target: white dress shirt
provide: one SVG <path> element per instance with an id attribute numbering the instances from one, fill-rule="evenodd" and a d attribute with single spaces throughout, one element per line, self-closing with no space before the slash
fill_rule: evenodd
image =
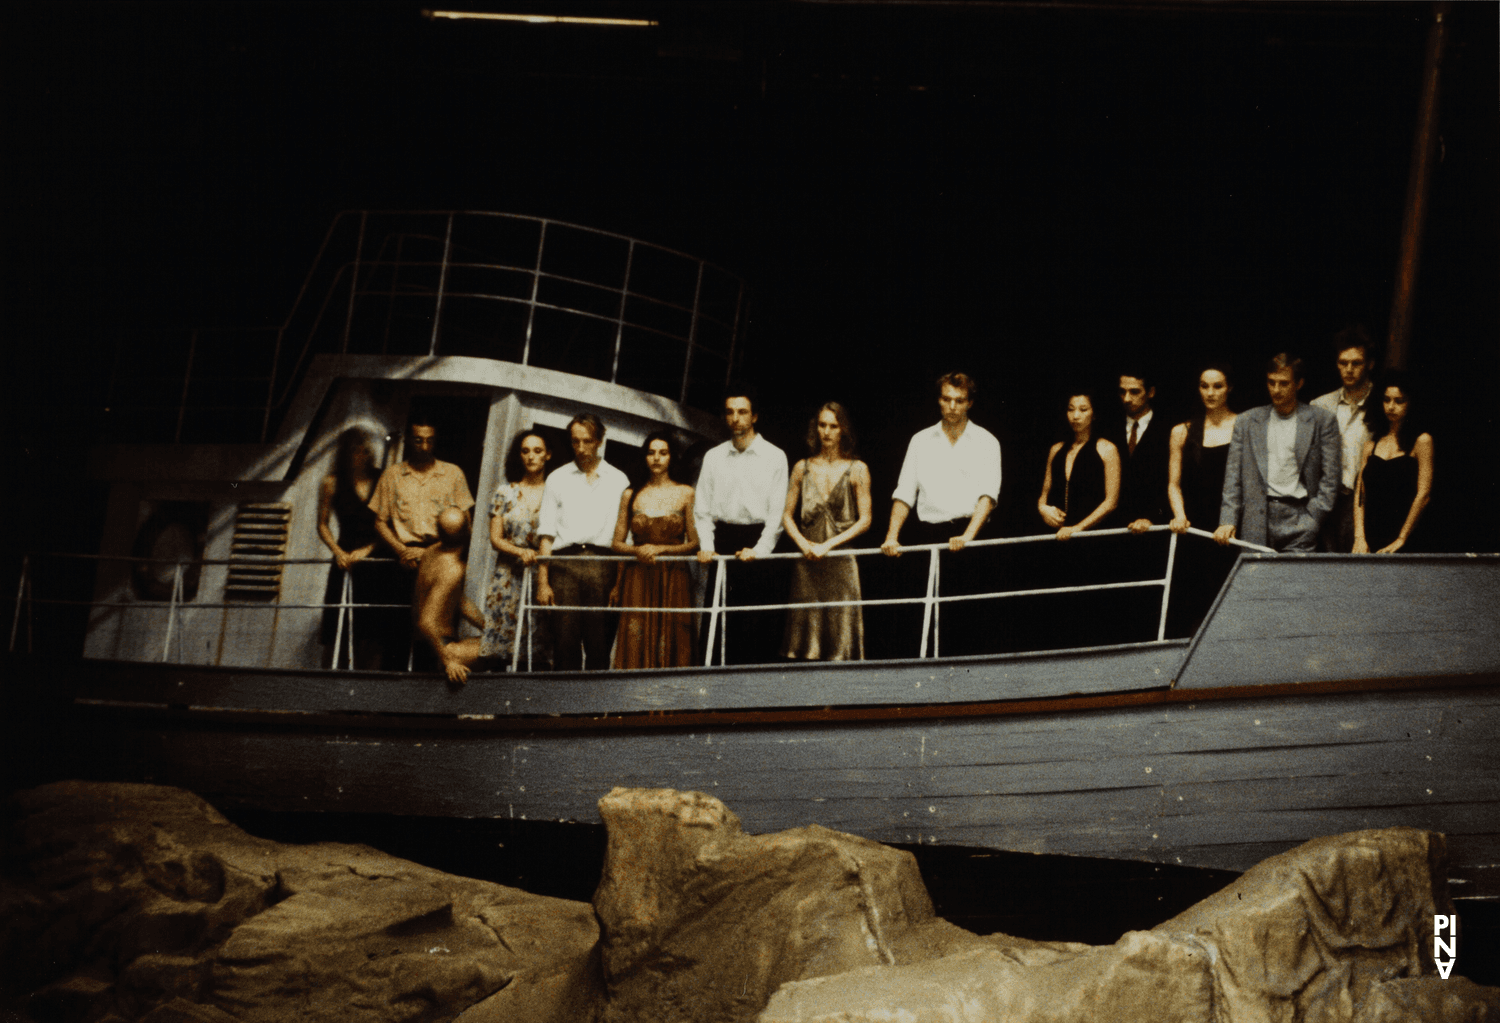
<path id="1" fill-rule="evenodd" d="M 753 549 L 758 558 L 772 553 L 782 532 L 781 521 L 788 489 L 788 464 L 784 453 L 758 433 L 742 452 L 730 440 L 715 446 L 704 457 L 695 492 L 695 520 L 702 550 L 725 554 L 735 553 L 715 548 L 714 521 L 743 525 L 759 523 L 764 525 L 761 534 Z"/>
<path id="2" fill-rule="evenodd" d="M 1353 490 L 1364 443 L 1369 437 L 1365 416 L 1368 401 L 1374 387 L 1368 389 L 1364 398 L 1357 402 L 1350 399 L 1343 387 L 1313 399 L 1312 404 L 1336 413 L 1341 436 L 1342 472 L 1342 484 L 1345 489 Z"/>
<path id="3" fill-rule="evenodd" d="M 933 523 L 972 519 L 979 497 L 987 496 L 997 502 L 1001 484 L 1001 451 L 997 437 L 970 420 L 956 442 L 950 442 L 940 423 L 915 435 L 909 444 L 893 497 L 915 511 L 920 521 Z"/>
<path id="4" fill-rule="evenodd" d="M 1309 495 L 1301 481 L 1295 446 L 1298 417 L 1296 413 L 1284 417 L 1272 409 L 1267 421 L 1267 448 L 1268 462 L 1267 487 L 1269 496 L 1297 499 L 1304 499 Z"/>
<path id="5" fill-rule="evenodd" d="M 551 473 L 547 478 L 541 504 L 538 533 L 542 537 L 553 537 L 553 550 L 577 544 L 608 546 L 612 544 L 622 492 L 630 485 L 625 473 L 601 459 L 592 484 L 575 462 L 570 462 Z"/>

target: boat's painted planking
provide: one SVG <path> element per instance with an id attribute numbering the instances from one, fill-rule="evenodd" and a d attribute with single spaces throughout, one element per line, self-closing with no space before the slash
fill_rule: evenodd
<path id="1" fill-rule="evenodd" d="M 1177 680 L 1179 689 L 1357 678 L 1409 677 L 1422 674 L 1445 675 L 1497 670 L 1500 660 L 1500 555 L 1402 555 L 1375 557 L 1347 555 L 1272 556 L 1249 554 L 1240 558 L 1202 631 L 1195 639 Z"/>
<path id="2" fill-rule="evenodd" d="M 103 713 L 83 717 L 85 731 L 118 776 L 184 785 L 220 798 L 269 809 L 596 820 L 596 799 L 617 784 L 707 791 L 729 802 L 753 832 L 817 823 L 889 842 L 929 842 L 1244 869 L 1272 850 L 1336 831 L 1405 824 L 1446 832 L 1460 874 L 1500 861 L 1500 777 L 1492 751 L 1500 744 L 1500 692 L 1491 687 L 1246 698 L 984 718 L 680 729 L 648 728 L 604 736 L 562 730 L 521 734 L 479 730 L 417 734 L 389 729 L 330 729 L 310 717 L 302 727 L 215 725 L 207 716 Z"/>

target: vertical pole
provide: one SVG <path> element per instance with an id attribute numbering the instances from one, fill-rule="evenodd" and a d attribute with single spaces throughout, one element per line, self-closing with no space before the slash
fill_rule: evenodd
<path id="1" fill-rule="evenodd" d="M 177 608 L 182 591 L 182 562 L 177 562 L 174 568 L 173 586 L 169 606 L 169 612 L 160 662 L 167 663 L 170 652 L 170 646 L 176 624 Z"/>
<path id="2" fill-rule="evenodd" d="M 731 335 L 725 375 L 724 386 L 729 387 L 732 376 L 738 336 L 740 328 L 745 286 L 741 280 L 736 295 L 736 303 L 734 316 L 731 322 Z"/>
<path id="3" fill-rule="evenodd" d="M 361 268 L 362 252 L 366 230 L 368 214 L 368 210 L 361 210 L 360 215 L 360 221 L 350 285 L 349 300 L 347 305 L 346 316 L 341 347 L 341 354 L 348 354 L 351 328 L 357 290 L 359 273 Z"/>
<path id="4" fill-rule="evenodd" d="M 1446 18 L 1451 4 L 1439 2 L 1434 5 L 1434 18 L 1427 40 L 1417 127 L 1414 135 L 1405 208 L 1386 355 L 1387 365 L 1393 368 L 1405 368 L 1415 285 L 1420 257 L 1430 186 L 1432 158 L 1438 142 L 1437 126 L 1440 78 L 1446 31 Z"/>
<path id="5" fill-rule="evenodd" d="M 548 221 L 542 220 L 533 275 L 533 280 L 528 311 L 521 365 L 529 365 L 529 356 L 532 339 L 545 242 Z"/>
<path id="6" fill-rule="evenodd" d="M 942 548 L 933 551 L 933 556 L 931 569 L 933 598 L 933 640 L 932 649 L 934 658 L 940 658 L 940 636 L 941 604 L 939 598 L 941 594 L 941 558 Z"/>
<path id="7" fill-rule="evenodd" d="M 633 264 L 633 256 L 636 240 L 632 239 L 628 242 L 627 259 L 617 318 L 617 329 L 615 341 L 613 362 L 610 383 L 617 383 L 618 372 L 623 336 L 623 328 Z"/>
<path id="8" fill-rule="evenodd" d="M 727 664 L 727 626 L 729 618 L 726 610 L 722 619 L 719 634 L 719 662 L 722 667 Z M 718 604 L 722 608 L 727 608 L 727 559 L 720 563 L 724 565 L 723 573 L 720 577 L 719 582 Z"/>
<path id="9" fill-rule="evenodd" d="M 700 259 L 698 266 L 688 340 L 687 340 L 681 391 L 679 402 L 684 405 L 687 400 L 689 378 L 693 353 L 696 342 L 696 335 L 699 318 L 699 311 L 704 267 L 704 263 Z"/>
<path id="10" fill-rule="evenodd" d="M 443 251 L 429 349 L 429 356 L 436 355 L 446 284 L 446 278 L 450 261 L 452 232 L 454 215 L 450 212 L 447 217 L 447 221 Z"/>
<path id="11" fill-rule="evenodd" d="M 180 443 L 193 366 L 198 338 L 199 331 L 195 328 L 191 333 L 188 353 L 180 396 L 179 406 L 174 437 L 174 443 Z"/>
<path id="12" fill-rule="evenodd" d="M 524 566 L 518 614 L 517 630 L 513 645 L 513 654 L 507 670 L 513 673 L 517 671 L 523 639 L 528 643 L 528 658 L 527 671 L 531 670 L 530 636 L 527 629 L 532 575 L 533 571 L 532 566 Z"/>
<path id="13" fill-rule="evenodd" d="M 715 575 L 711 589 L 709 630 L 705 650 L 705 666 L 711 666 L 713 662 L 714 646 L 719 632 L 722 603 L 723 585 L 725 568 L 723 559 L 716 558 Z"/>
<path id="14" fill-rule="evenodd" d="M 9 643 L 9 652 L 14 653 L 16 644 L 23 600 L 26 594 L 29 574 L 29 555 L 23 555 L 23 557 L 16 598 L 16 603 Z"/>
<path id="15" fill-rule="evenodd" d="M 270 371 L 267 386 L 267 391 L 260 437 L 260 442 L 265 444 L 269 427 L 269 419 L 274 401 L 274 393 L 277 373 L 279 368 L 279 357 L 283 340 L 285 325 L 277 326 Z"/>
<path id="16" fill-rule="evenodd" d="M 938 551 L 934 548 L 929 553 L 929 568 L 925 591 L 922 630 L 918 658 L 927 658 L 928 640 L 931 630 L 934 608 L 933 598 L 935 594 L 938 557 Z"/>
<path id="17" fill-rule="evenodd" d="M 1163 587 L 1157 641 L 1161 643 L 1165 638 L 1165 631 L 1174 565 L 1178 534 L 1173 531 L 1170 536 L 1165 575 L 1163 582 Z"/>

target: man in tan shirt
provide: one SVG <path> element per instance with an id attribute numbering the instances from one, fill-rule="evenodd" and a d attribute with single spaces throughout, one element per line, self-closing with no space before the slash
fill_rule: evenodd
<path id="1" fill-rule="evenodd" d="M 375 529 L 406 569 L 415 570 L 425 550 L 438 540 L 437 518 L 444 511 L 452 507 L 467 513 L 475 504 L 462 470 L 455 465 L 435 459 L 436 429 L 429 423 L 414 419 L 408 426 L 404 461 L 385 468 L 368 505 L 375 514 Z"/>

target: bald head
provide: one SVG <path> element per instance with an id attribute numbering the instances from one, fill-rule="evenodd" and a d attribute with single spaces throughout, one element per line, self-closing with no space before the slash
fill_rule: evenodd
<path id="1" fill-rule="evenodd" d="M 459 545 L 466 539 L 468 527 L 468 517 L 463 511 L 457 508 L 448 508 L 437 517 L 437 528 L 440 542 L 448 546 Z"/>

